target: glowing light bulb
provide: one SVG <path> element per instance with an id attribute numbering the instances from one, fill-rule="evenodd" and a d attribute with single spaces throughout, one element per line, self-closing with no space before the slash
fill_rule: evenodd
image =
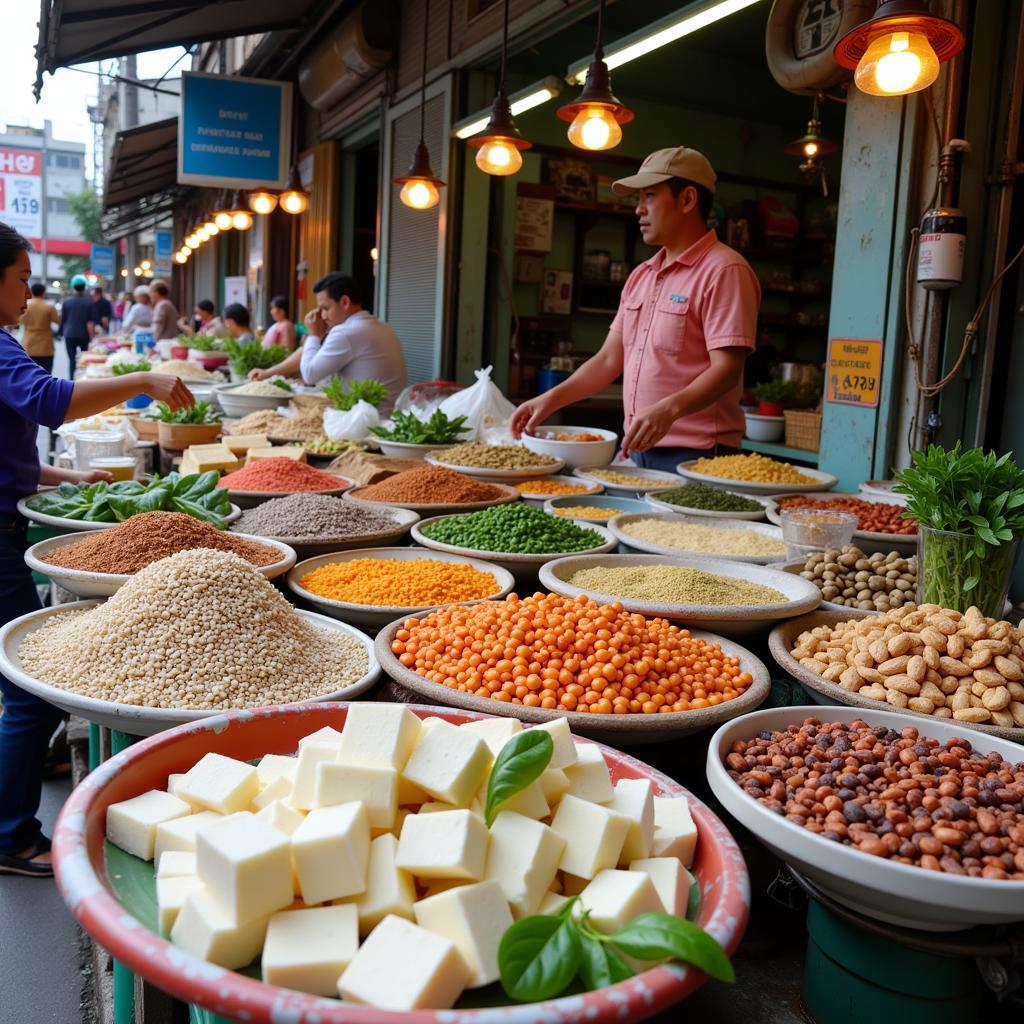
<path id="1" fill-rule="evenodd" d="M 379 252 L 377 246 L 371 248 L 370 253 L 371 259 L 373 262 L 377 262 L 379 258 Z"/>
<path id="2" fill-rule="evenodd" d="M 819 146 L 817 142 L 809 141 L 804 144 L 803 149 L 803 155 L 809 158 L 816 156 L 819 152 Z"/>
<path id="3" fill-rule="evenodd" d="M 128 272 L 127 268 L 122 268 L 120 272 L 120 276 L 123 278 L 127 278 L 128 274 Z"/>
<path id="4" fill-rule="evenodd" d="M 151 269 L 152 264 L 150 260 L 144 259 L 140 264 L 141 270 L 147 270 Z"/>
<path id="5" fill-rule="evenodd" d="M 134 276 L 139 277 L 143 275 L 143 270 L 141 266 L 136 266 L 133 271 Z"/>
<path id="6" fill-rule="evenodd" d="M 285 191 L 280 198 L 280 204 L 282 209 L 289 214 L 296 215 L 303 213 L 308 207 L 308 194 L 298 191 Z"/>
<path id="7" fill-rule="evenodd" d="M 197 237 L 202 244 L 208 241 L 210 237 L 204 226 L 197 229 L 196 234 Z"/>
<path id="8" fill-rule="evenodd" d="M 439 203 L 439 192 L 434 183 L 426 179 L 413 179 L 404 184 L 400 193 L 400 198 L 403 204 L 413 209 L 422 210 L 431 208 Z"/>
<path id="9" fill-rule="evenodd" d="M 860 61 L 855 72 L 855 83 L 860 90 L 873 95 L 892 96 L 909 94 L 926 88 L 936 80 L 939 70 L 939 63 L 934 50 L 924 34 L 915 32 L 890 32 L 879 36 L 871 42 Z"/>
<path id="10" fill-rule="evenodd" d="M 212 237 L 219 233 L 220 229 L 212 219 L 203 223 L 203 227 L 206 231 L 208 235 Z"/>
<path id="11" fill-rule="evenodd" d="M 223 210 L 214 214 L 213 219 L 214 224 L 222 231 L 226 231 L 232 229 L 232 216 L 229 211 Z"/>
<path id="12" fill-rule="evenodd" d="M 252 226 L 253 220 L 252 215 L 247 211 L 241 210 L 233 211 L 232 218 L 232 227 L 236 230 L 242 231 L 247 230 Z"/>
<path id="13" fill-rule="evenodd" d="M 276 194 L 269 192 L 260 191 L 250 193 L 248 199 L 250 209 L 255 213 L 259 215 L 268 215 L 277 207 L 278 199 Z"/>
<path id="14" fill-rule="evenodd" d="M 176 261 L 179 265 L 183 265 L 187 262 L 188 256 L 184 252 L 180 251 L 175 254 Z"/>
<path id="15" fill-rule="evenodd" d="M 475 159 L 478 167 L 485 173 L 502 176 L 514 174 L 522 167 L 522 157 L 518 149 L 507 139 L 499 137 L 487 141 L 479 148 Z"/>
<path id="16" fill-rule="evenodd" d="M 567 133 L 570 142 L 579 148 L 594 151 L 610 149 L 617 145 L 622 140 L 622 131 L 614 116 L 607 108 L 599 106 L 590 106 L 581 110 L 570 125 Z"/>

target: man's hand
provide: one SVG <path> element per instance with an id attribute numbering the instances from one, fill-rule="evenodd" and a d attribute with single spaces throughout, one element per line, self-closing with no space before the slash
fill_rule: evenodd
<path id="1" fill-rule="evenodd" d="M 167 403 L 172 410 L 194 407 L 195 403 L 194 395 L 178 377 L 150 372 L 130 375 L 140 377 L 138 392 L 147 394 L 155 400 Z"/>
<path id="2" fill-rule="evenodd" d="M 548 411 L 540 399 L 532 399 L 521 404 L 515 411 L 510 421 L 510 430 L 514 438 L 518 440 L 524 432 L 530 433 L 544 422 L 548 415 Z"/>
<path id="3" fill-rule="evenodd" d="M 316 308 L 306 314 L 303 321 L 309 333 L 314 336 L 323 338 L 329 329 L 320 309 Z"/>
<path id="4" fill-rule="evenodd" d="M 658 402 L 637 414 L 626 433 L 621 446 L 624 454 L 628 456 L 634 452 L 644 452 L 656 446 L 669 431 L 672 425 L 678 417 L 675 410 L 664 402 Z"/>

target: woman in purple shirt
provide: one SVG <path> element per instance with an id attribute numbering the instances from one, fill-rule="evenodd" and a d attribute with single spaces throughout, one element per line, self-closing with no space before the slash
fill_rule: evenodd
<path id="1" fill-rule="evenodd" d="M 0 501 L 0 624 L 40 609 L 40 601 L 24 558 L 27 525 L 16 509 L 18 500 L 36 491 L 37 485 L 113 479 L 106 472 L 81 472 L 40 466 L 36 442 L 39 425 L 54 429 L 67 420 L 91 416 L 143 392 L 176 408 L 194 404 L 194 398 L 178 378 L 150 373 L 136 373 L 105 380 L 75 382 L 56 378 L 43 371 L 7 331 L 0 328 Z M 47 745 L 60 720 L 60 711 L 0 675 L 3 711 L 0 715 L 0 873 L 51 877 L 50 845 L 37 818 Z M 0 324 L 16 324 L 30 297 L 30 243 L 9 226 L 0 222 Z"/>

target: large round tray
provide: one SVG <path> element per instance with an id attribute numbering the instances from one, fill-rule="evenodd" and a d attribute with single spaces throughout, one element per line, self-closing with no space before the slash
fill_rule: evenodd
<path id="1" fill-rule="evenodd" d="M 862 720 L 868 725 L 899 729 L 913 725 L 924 736 L 942 741 L 964 737 L 963 723 L 939 719 L 922 722 L 922 716 L 905 712 L 872 710 L 854 712 L 845 707 L 817 706 L 762 710 L 735 720 L 717 730 L 708 747 L 707 775 L 712 791 L 726 809 L 776 854 L 815 882 L 825 893 L 849 908 L 890 924 L 932 931 L 960 930 L 979 924 L 1008 924 L 1024 918 L 1024 881 L 981 879 L 922 869 L 868 854 L 813 833 L 761 805 L 747 794 L 729 777 L 723 762 L 735 740 L 748 740 L 762 730 L 782 730 L 811 716 L 824 722 Z M 1023 759 L 1020 746 L 994 737 L 973 737 L 972 744 L 981 752 L 997 751 L 1012 764 Z"/>
<path id="2" fill-rule="evenodd" d="M 782 485 L 778 483 L 760 483 L 713 476 L 696 472 L 690 468 L 696 460 L 688 460 L 677 465 L 677 474 L 695 482 L 721 486 L 730 490 L 745 494 L 760 495 L 769 495 L 780 493 L 780 489 L 784 487 L 787 493 L 800 493 L 826 491 L 835 487 L 838 482 L 837 477 L 823 471 L 804 467 L 795 467 L 799 472 L 813 479 L 815 483 Z"/>
<path id="3" fill-rule="evenodd" d="M 303 587 L 301 581 L 304 576 L 322 566 L 364 558 L 409 561 L 432 559 L 437 561 L 467 564 L 480 571 L 492 574 L 496 579 L 495 592 L 485 598 L 454 603 L 470 605 L 484 600 L 504 598 L 513 588 L 515 580 L 512 574 L 499 566 L 482 560 L 414 547 L 379 547 L 324 555 L 301 562 L 288 572 L 287 583 L 291 590 L 299 597 L 315 605 L 322 614 L 363 626 L 379 627 L 402 617 L 419 614 L 435 609 L 441 605 L 413 607 L 389 606 L 375 606 L 345 602 L 316 595 Z"/>
<path id="4" fill-rule="evenodd" d="M 25 518 L 43 525 L 67 531 L 74 532 L 109 529 L 119 524 L 115 522 L 89 522 L 50 515 L 32 510 L 26 503 L 34 496 L 30 495 L 20 500 L 17 504 L 18 511 Z M 230 514 L 225 517 L 225 522 L 229 524 L 237 520 L 241 514 L 241 509 L 232 502 Z"/>
<path id="5" fill-rule="evenodd" d="M 703 559 L 685 556 L 609 555 L 570 556 L 550 561 L 540 569 L 539 580 L 544 588 L 567 597 L 586 596 L 602 603 L 617 600 L 629 611 L 652 617 L 661 617 L 680 622 L 697 624 L 713 632 L 732 637 L 746 636 L 760 631 L 776 621 L 805 614 L 820 605 L 820 591 L 809 581 L 770 569 L 717 559 Z M 687 605 L 650 602 L 614 594 L 583 589 L 568 582 L 577 571 L 593 568 L 626 568 L 639 566 L 681 566 L 772 587 L 784 593 L 790 601 L 772 605 L 727 607 L 706 605 Z"/>
<path id="6" fill-rule="evenodd" d="M 50 617 L 70 611 L 87 610 L 103 603 L 97 599 L 61 605 L 25 615 L 9 622 L 0 629 L 0 672 L 25 690 L 63 710 L 100 725 L 136 736 L 147 736 L 184 723 L 201 722 L 223 715 L 223 711 L 152 708 L 94 699 L 62 689 L 30 676 L 23 670 L 18 652 L 25 636 L 43 626 Z M 295 612 L 317 627 L 341 631 L 360 641 L 366 649 L 368 660 L 367 672 L 358 680 L 342 689 L 314 698 L 315 702 L 354 698 L 372 687 L 379 679 L 382 671 L 376 659 L 372 640 L 354 627 L 325 616 L 296 608 Z"/>
<path id="7" fill-rule="evenodd" d="M 601 485 L 610 492 L 624 494 L 642 493 L 647 494 L 661 490 L 668 490 L 679 486 L 678 478 L 673 474 L 661 471 L 648 469 L 628 464 L 614 464 L 605 466 L 581 468 L 573 471 L 573 475 L 587 481 Z M 592 474 L 596 470 L 608 470 L 628 476 L 644 479 L 662 480 L 662 483 L 654 486 L 637 486 L 621 483 L 613 483 Z"/>
<path id="8" fill-rule="evenodd" d="M 47 577 L 70 593 L 83 598 L 110 597 L 132 578 L 134 574 L 113 574 L 66 568 L 46 561 L 44 557 L 59 548 L 83 540 L 79 534 L 65 534 L 33 544 L 26 552 L 25 561 L 29 568 Z M 273 579 L 287 572 L 296 562 L 296 553 L 292 548 L 274 539 L 237 533 L 238 537 L 277 549 L 281 557 L 274 563 L 264 566 L 253 566 L 268 579 Z"/>
<path id="9" fill-rule="evenodd" d="M 380 630 L 374 643 L 377 657 L 385 673 L 401 685 L 434 703 L 504 717 L 513 717 L 528 723 L 544 723 L 564 717 L 574 732 L 619 745 L 645 744 L 675 739 L 721 723 L 756 708 L 767 698 L 770 688 L 770 678 L 766 666 L 747 649 L 726 638 L 699 630 L 690 630 L 692 636 L 719 644 L 725 654 L 739 658 L 742 670 L 750 673 L 753 681 L 742 696 L 706 709 L 654 714 L 603 715 L 543 709 L 476 696 L 432 682 L 402 665 L 390 649 L 395 634 L 405 623 L 404 617 Z"/>
<path id="10" fill-rule="evenodd" d="M 598 496 L 582 495 L 570 495 L 546 500 L 543 505 L 544 510 L 553 514 L 558 514 L 557 509 L 562 508 L 585 507 L 614 510 L 616 514 L 649 511 L 651 507 L 647 500 L 605 495 Z M 605 526 L 615 516 L 573 516 L 561 518 L 570 518 L 577 522 L 593 523 Z"/>
<path id="11" fill-rule="evenodd" d="M 708 510 L 677 505 L 657 498 L 653 495 L 649 496 L 648 500 L 652 507 L 659 511 L 713 519 L 726 519 L 758 522 L 764 519 L 769 505 L 768 501 L 735 491 L 727 491 L 735 496 L 757 501 L 763 506 L 760 510 L 744 512 L 739 512 Z"/>
<path id="12" fill-rule="evenodd" d="M 769 637 L 769 649 L 778 666 L 809 690 L 811 699 L 820 704 L 842 704 L 864 710 L 879 710 L 887 715 L 895 712 L 886 710 L 887 704 L 845 689 L 826 680 L 805 668 L 790 654 L 796 638 L 802 633 L 818 626 L 832 626 L 855 617 L 843 613 L 818 611 L 786 622 L 773 629 Z M 934 716 L 905 709 L 899 712 L 914 719 L 913 724 L 923 730 L 932 722 L 951 722 L 963 734 L 966 729 L 1024 744 L 1024 729 L 935 718 Z M 1024 761 L 1024 748 L 1018 752 L 1018 759 Z"/>
<path id="13" fill-rule="evenodd" d="M 621 544 L 631 549 L 652 554 L 690 557 L 705 560 L 723 560 L 754 565 L 766 565 L 784 557 L 784 553 L 768 555 L 738 555 L 719 553 L 703 553 L 650 542 L 634 537 L 625 531 L 624 527 L 636 521 L 651 519 L 669 522 L 685 522 L 697 526 L 752 531 L 781 541 L 781 531 L 776 527 L 749 521 L 724 519 L 711 522 L 701 517 L 683 516 L 678 513 L 665 513 L 653 512 L 649 514 L 632 513 L 615 516 L 609 523 L 609 529 Z"/>
<path id="14" fill-rule="evenodd" d="M 133 915 L 131 903 L 118 901 L 119 878 L 106 867 L 105 820 L 108 806 L 166 785 L 167 774 L 185 771 L 210 751 L 248 762 L 268 753 L 292 753 L 302 737 L 326 726 L 342 729 L 347 709 L 346 704 L 290 705 L 222 715 L 208 722 L 186 726 L 136 744 L 101 764 L 69 798 L 56 824 L 54 835 L 55 872 L 60 891 L 82 928 L 130 970 L 184 1002 L 199 1004 L 223 1017 L 258 1024 L 313 1024 L 485 1024 L 499 1020 L 504 1024 L 570 1024 L 584 1020 L 598 1024 L 643 1020 L 667 1009 L 700 987 L 706 976 L 682 965 L 659 966 L 611 987 L 543 1002 L 490 1008 L 398 1013 L 320 998 L 285 989 L 204 962 L 165 941 Z M 693 869 L 702 894 L 696 921 L 731 954 L 740 942 L 749 912 L 749 880 L 741 853 L 722 821 L 691 793 L 661 773 L 624 754 L 605 747 L 602 751 L 613 779 L 649 779 L 658 796 L 687 798 L 699 835 Z M 456 724 L 485 716 L 407 704 L 421 718 L 440 717 Z"/>
<path id="15" fill-rule="evenodd" d="M 531 467 L 515 469 L 503 469 L 457 465 L 440 460 L 429 454 L 423 457 L 427 463 L 456 471 L 472 477 L 501 482 L 514 482 L 518 480 L 538 478 L 558 474 L 565 465 L 560 458 L 550 465 L 536 465 Z"/>
<path id="16" fill-rule="evenodd" d="M 340 497 L 355 484 L 351 479 L 335 474 L 331 474 L 339 477 L 339 487 L 314 491 L 250 491 L 229 489 L 228 493 L 231 501 L 243 510 L 255 507 L 267 501 L 291 496 L 295 494 L 308 494 L 323 495 L 333 497 Z"/>
<path id="17" fill-rule="evenodd" d="M 510 503 L 519 500 L 520 494 L 514 487 L 494 482 L 493 486 L 501 489 L 502 496 L 486 501 L 463 503 L 422 503 L 373 500 L 365 497 L 360 493 L 365 491 L 369 485 L 362 485 L 354 487 L 342 496 L 347 500 L 371 507 L 380 508 L 404 508 L 422 515 L 435 515 L 451 513 L 478 511 L 498 505 Z"/>

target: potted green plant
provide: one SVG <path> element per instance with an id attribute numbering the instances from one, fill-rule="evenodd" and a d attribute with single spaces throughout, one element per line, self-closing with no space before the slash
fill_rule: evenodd
<path id="1" fill-rule="evenodd" d="M 156 417 L 158 428 L 158 439 L 161 447 L 179 451 L 196 444 L 213 443 L 220 437 L 222 416 L 213 410 L 207 401 L 197 401 L 193 407 L 172 411 L 166 403 L 158 401 Z"/>
<path id="2" fill-rule="evenodd" d="M 758 415 L 765 416 L 782 416 L 785 405 L 793 401 L 795 394 L 795 387 L 790 381 L 776 380 L 770 380 L 756 385 L 753 390 L 754 396 L 758 403 Z"/>
<path id="3" fill-rule="evenodd" d="M 224 351 L 227 355 L 232 382 L 243 383 L 252 369 L 267 369 L 284 360 L 288 354 L 284 347 L 275 344 L 264 349 L 259 341 L 253 340 L 243 342 L 233 338 L 224 340 Z"/>
<path id="4" fill-rule="evenodd" d="M 986 617 L 1002 618 L 1005 600 L 1018 549 L 1019 540 L 1024 531 L 1024 473 L 1008 453 L 1002 456 L 977 448 L 964 450 L 959 442 L 950 451 L 936 445 L 913 454 L 911 467 L 897 472 L 897 492 L 908 496 L 906 517 L 918 521 L 918 603 L 931 603 L 962 612 L 974 604 Z"/>

